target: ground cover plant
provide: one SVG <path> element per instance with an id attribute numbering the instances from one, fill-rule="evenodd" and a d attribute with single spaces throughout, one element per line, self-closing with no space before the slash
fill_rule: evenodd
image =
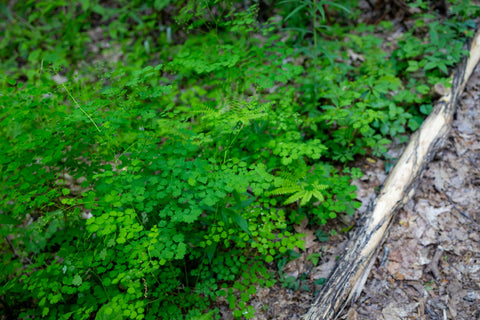
<path id="1" fill-rule="evenodd" d="M 385 44 L 377 34 L 395 31 L 393 22 L 357 23 L 360 12 L 357 2 L 306 1 L 116 1 L 84 0 L 76 4 L 46 1 L 10 2 L 0 6 L 2 14 L 0 120 L 1 179 L 0 220 L 2 270 L 0 292 L 1 314 L 4 318 L 89 319 L 218 319 L 217 301 L 226 301 L 236 318 L 253 318 L 255 309 L 247 303 L 259 287 L 270 286 L 279 279 L 296 290 L 296 279 L 284 279 L 273 271 L 303 248 L 302 236 L 292 226 L 306 220 L 315 229 L 344 214 L 352 215 L 358 203 L 351 181 L 363 175 L 353 164 L 358 156 L 385 156 L 386 146 L 392 139 L 406 140 L 409 132 L 416 130 L 430 110 L 434 86 L 448 87 L 448 71 L 465 55 L 462 46 L 475 27 L 472 20 L 480 10 L 465 1 L 449 1 L 447 13 L 431 10 L 428 2 L 418 1 L 407 4 L 416 8 L 401 36 Z"/>

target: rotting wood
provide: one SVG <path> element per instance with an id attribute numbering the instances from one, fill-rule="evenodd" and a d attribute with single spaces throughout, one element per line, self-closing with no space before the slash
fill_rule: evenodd
<path id="1" fill-rule="evenodd" d="M 480 31 L 477 31 L 469 46 L 469 55 L 458 66 L 451 79 L 452 87 L 436 103 L 432 112 L 417 131 L 412 136 L 404 152 L 391 172 L 377 198 L 371 204 L 363 225 L 354 234 L 342 257 L 340 258 L 332 272 L 304 319 L 311 320 L 328 319 L 335 319 L 340 311 L 350 302 L 358 298 L 363 288 L 375 259 L 377 250 L 394 215 L 414 194 L 420 176 L 423 171 L 443 142 L 450 129 L 457 102 L 469 77 L 480 59 Z"/>

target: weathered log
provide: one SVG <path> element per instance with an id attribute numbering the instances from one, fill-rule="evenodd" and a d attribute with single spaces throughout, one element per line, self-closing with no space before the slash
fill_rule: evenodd
<path id="1" fill-rule="evenodd" d="M 345 252 L 339 260 L 325 284 L 305 317 L 309 320 L 318 319 L 335 319 L 338 314 L 349 302 L 358 298 L 364 286 L 378 250 L 377 250 L 394 215 L 414 194 L 420 175 L 438 150 L 450 129 L 458 99 L 463 91 L 467 81 L 480 58 L 480 33 L 478 31 L 468 47 L 470 53 L 457 67 L 451 79 L 452 86 L 435 104 L 434 109 L 421 126 L 412 136 L 404 152 L 391 172 L 377 198 L 371 203 L 363 224 L 353 235 Z"/>

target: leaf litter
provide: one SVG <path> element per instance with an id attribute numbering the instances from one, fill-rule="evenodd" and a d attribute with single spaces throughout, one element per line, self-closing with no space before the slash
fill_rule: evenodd
<path id="1" fill-rule="evenodd" d="M 340 318 L 347 319 L 374 319 L 378 320 L 411 319 L 480 319 L 480 214 L 479 210 L 480 196 L 480 117 L 480 67 L 477 68 L 466 86 L 464 93 L 457 106 L 457 112 L 450 132 L 443 145 L 421 176 L 416 194 L 397 215 L 390 228 L 390 232 L 381 249 L 361 296 Z"/>

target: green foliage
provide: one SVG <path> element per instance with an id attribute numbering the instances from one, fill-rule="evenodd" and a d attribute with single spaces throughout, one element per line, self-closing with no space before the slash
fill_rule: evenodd
<path id="1" fill-rule="evenodd" d="M 290 204 L 299 200 L 301 200 L 299 205 L 302 206 L 306 205 L 312 198 L 313 195 L 318 201 L 323 202 L 325 198 L 323 194 L 328 187 L 328 185 L 320 184 L 319 181 L 323 176 L 316 174 L 308 175 L 308 169 L 304 163 L 301 164 L 303 165 L 298 168 L 294 174 L 284 173 L 275 181 L 275 185 L 279 187 L 267 193 L 270 195 L 276 195 L 293 194 L 285 200 L 284 204 Z"/>
<path id="2" fill-rule="evenodd" d="M 313 229 L 342 214 L 353 214 L 359 204 L 351 181 L 362 176 L 361 170 L 349 167 L 358 155 L 384 156 L 386 143 L 418 128 L 432 108 L 430 88 L 439 82 L 448 86 L 447 73 L 465 53 L 461 49 L 466 37 L 472 36 L 473 20 L 480 12 L 465 1 L 452 1 L 450 15 L 442 22 L 426 8 L 414 18 L 414 27 L 403 34 L 387 54 L 375 33 L 395 28 L 387 20 L 376 26 L 355 23 L 355 2 L 309 1 L 283 1 L 262 12 L 257 4 L 243 1 L 116 1 L 85 0 L 77 3 L 42 1 L 12 2 L 0 6 L 0 27 L 6 32 L 0 41 L 0 148 L 3 152 L 0 162 L 0 234 L 6 241 L 1 247 L 0 315 L 7 318 L 86 319 L 220 319 L 220 312 L 211 305 L 226 300 L 236 318 L 254 318 L 254 309 L 249 304 L 258 287 L 273 286 L 278 279 L 286 289 L 305 289 L 302 278 L 292 280 L 280 270 L 304 248 L 303 236 L 292 227 L 307 218 Z M 315 265 L 320 257 L 313 254 L 309 258 Z M 270 272 L 272 265 L 278 265 L 279 274 Z M 325 241 L 325 234 L 317 232 L 317 236 Z"/>

